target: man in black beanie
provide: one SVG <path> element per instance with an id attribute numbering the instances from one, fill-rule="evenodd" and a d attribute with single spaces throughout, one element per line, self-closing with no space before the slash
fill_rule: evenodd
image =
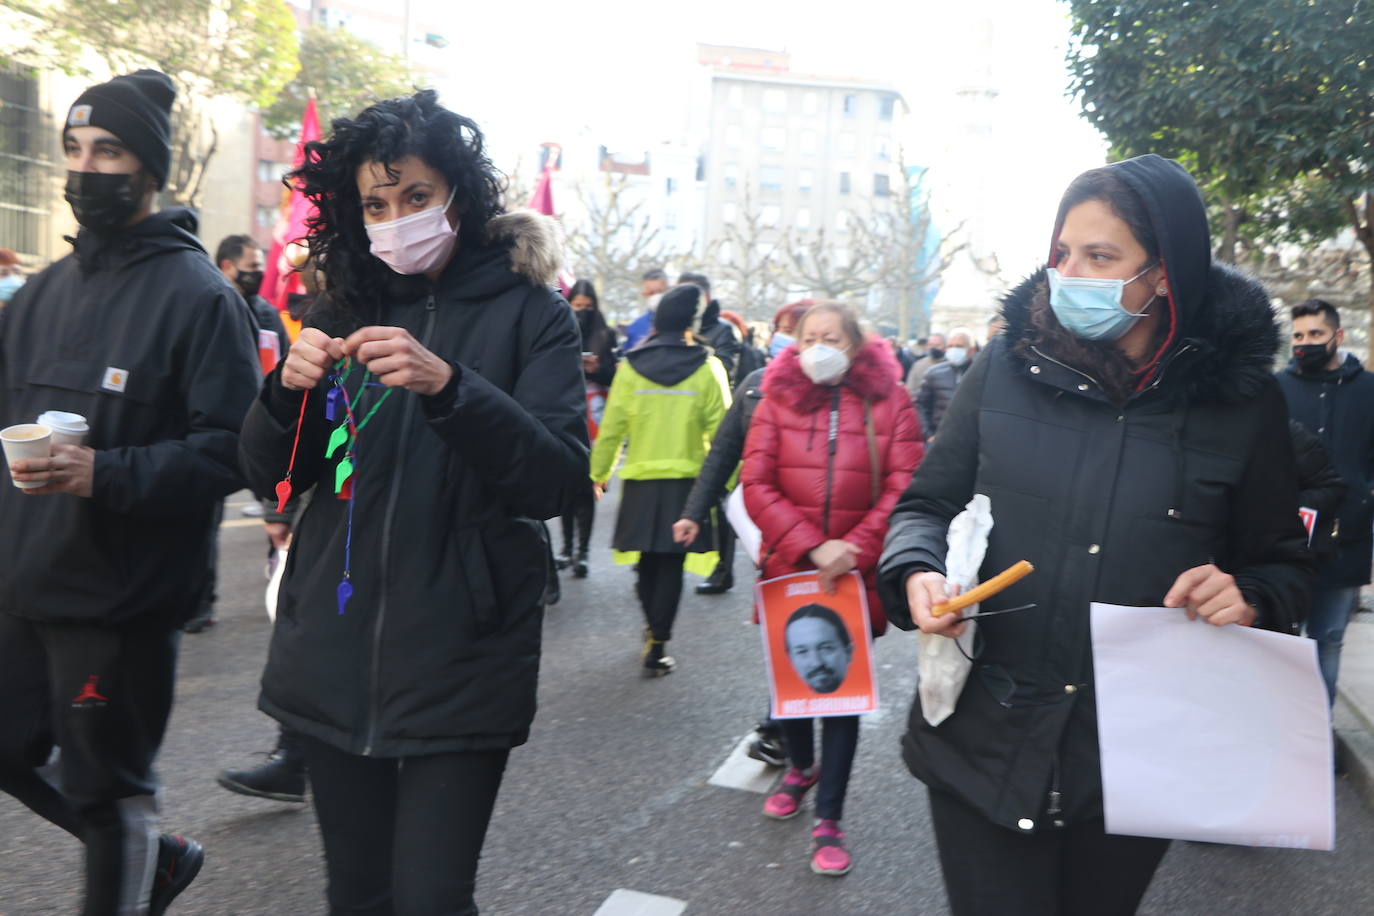
<path id="1" fill-rule="evenodd" d="M 154 211 L 156 193 L 168 180 L 174 87 L 164 74 L 145 69 L 87 89 L 70 108 L 62 136 L 68 171 L 66 196 L 81 227 L 70 254 L 29 280 L 5 310 L 0 325 L 0 427 L 26 423 L 50 409 L 82 415 L 88 427 L 82 444 L 53 444 L 49 456 L 10 462 L 14 486 L 0 486 L 0 776 L 0 788 L 86 843 L 86 915 L 161 912 L 192 881 L 204 858 L 198 843 L 156 831 L 158 780 L 152 768 L 171 710 L 180 624 L 196 609 L 217 505 L 243 485 L 237 465 L 238 430 L 261 380 L 248 312 L 194 235 L 196 220 L 188 210 Z M 56 743 L 60 748 L 61 793 L 35 774 Z"/>

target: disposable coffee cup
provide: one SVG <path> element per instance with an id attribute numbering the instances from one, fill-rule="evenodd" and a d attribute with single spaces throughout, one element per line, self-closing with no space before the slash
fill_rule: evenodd
<path id="1" fill-rule="evenodd" d="M 82 445 L 89 430 L 86 418 L 78 414 L 67 412 L 49 410 L 37 417 L 37 423 L 49 427 L 52 431 L 52 445 Z"/>
<path id="2" fill-rule="evenodd" d="M 3 448 L 7 464 L 12 465 L 16 460 L 49 457 L 52 437 L 52 431 L 49 427 L 39 424 L 20 424 L 0 430 L 0 444 Z M 14 486 L 21 489 L 35 489 L 45 485 L 41 482 L 25 482 L 13 481 Z"/>

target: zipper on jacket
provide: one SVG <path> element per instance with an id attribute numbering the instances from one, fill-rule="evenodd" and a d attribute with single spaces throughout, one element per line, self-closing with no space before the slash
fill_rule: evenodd
<path id="1" fill-rule="evenodd" d="M 1030 349 L 1039 356 L 1044 359 L 1076 374 L 1086 379 L 1094 385 L 1100 390 L 1102 390 L 1102 385 L 1097 379 L 1084 372 L 1057 360 L 1045 354 L 1036 347 L 1032 345 Z"/>
<path id="2" fill-rule="evenodd" d="M 403 412 L 400 429 L 396 437 L 392 477 L 381 533 L 380 566 L 381 570 L 378 609 L 373 628 L 370 667 L 369 711 L 365 743 L 362 754 L 369 757 L 373 750 L 378 725 L 380 701 L 380 655 L 382 630 L 387 609 L 387 598 L 389 590 L 389 545 L 404 472 L 404 446 L 406 435 L 415 406 L 416 397 L 407 398 Z M 435 297 L 431 292 L 426 303 L 426 315 L 420 343 L 427 349 L 430 345 L 436 312 Z"/>
<path id="3" fill-rule="evenodd" d="M 838 439 L 839 419 L 840 391 L 837 386 L 832 393 L 832 401 L 829 419 L 827 446 L 827 465 L 824 508 L 823 513 L 823 534 L 826 539 L 830 539 L 830 517 L 833 486 L 833 472 Z"/>

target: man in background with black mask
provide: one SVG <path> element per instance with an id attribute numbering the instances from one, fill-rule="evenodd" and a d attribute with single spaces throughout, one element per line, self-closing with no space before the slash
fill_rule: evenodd
<path id="1" fill-rule="evenodd" d="M 221 272 L 239 291 L 250 308 L 257 328 L 275 334 L 278 340 L 280 358 L 284 359 L 290 347 L 291 341 L 278 310 L 259 294 L 264 274 L 264 253 L 251 236 L 244 234 L 228 236 L 219 243 L 215 256 L 215 261 Z"/>
<path id="2" fill-rule="evenodd" d="M 171 711 L 180 625 L 195 611 L 216 507 L 243 484 L 237 462 L 239 428 L 261 380 L 251 324 L 239 296 L 213 265 L 194 235 L 196 220 L 188 210 L 155 211 L 155 195 L 166 184 L 170 166 L 173 83 L 160 71 L 142 70 L 87 89 L 69 110 L 62 136 L 67 172 L 66 197 L 82 230 L 72 240 L 74 251 L 31 279 L 0 314 L 0 427 L 31 422 L 47 409 L 81 414 L 89 426 L 83 445 L 52 445 L 49 457 L 13 461 L 8 470 L 26 489 L 0 484 L 0 788 L 86 844 L 85 913 L 161 913 L 197 874 L 204 856 L 198 843 L 157 832 L 157 778 L 152 767 Z M 35 774 L 55 743 L 60 746 L 61 793 Z"/>
<path id="3" fill-rule="evenodd" d="M 1337 521 L 1337 551 L 1323 562 L 1306 625 L 1307 635 L 1317 640 L 1319 662 L 1330 698 L 1334 698 L 1344 631 L 1359 600 L 1360 587 L 1371 582 L 1371 552 L 1374 548 L 1374 496 L 1374 379 L 1354 355 L 1340 351 L 1345 339 L 1338 311 L 1329 303 L 1317 298 L 1292 307 L 1293 359 L 1277 377 L 1288 404 L 1291 417 L 1319 438 L 1348 488 Z"/>

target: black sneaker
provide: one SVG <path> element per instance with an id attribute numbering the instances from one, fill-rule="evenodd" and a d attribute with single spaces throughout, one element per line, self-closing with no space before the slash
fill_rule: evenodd
<path id="1" fill-rule="evenodd" d="M 643 659 L 642 664 L 644 677 L 660 677 L 672 673 L 676 667 L 676 661 L 671 657 L 665 654 L 666 642 L 655 640 L 651 636 L 647 639 L 642 655 Z"/>
<path id="2" fill-rule="evenodd" d="M 694 590 L 697 595 L 716 595 L 723 594 L 733 588 L 733 579 L 732 570 L 725 568 L 722 564 L 718 564 L 706 581 L 696 585 Z"/>
<path id="3" fill-rule="evenodd" d="M 197 616 L 186 622 L 182 628 L 185 633 L 192 634 L 197 634 L 205 631 L 215 626 L 216 622 L 211 611 L 207 609 L 205 613 Z"/>
<path id="4" fill-rule="evenodd" d="M 773 767 L 780 767 L 785 766 L 787 761 L 786 750 L 781 737 L 774 728 L 761 724 L 756 730 L 755 736 L 748 747 L 747 756 Z"/>
<path id="5" fill-rule="evenodd" d="M 589 569 L 586 551 L 579 551 L 573 559 L 572 566 L 572 573 L 575 578 L 587 578 Z"/>
<path id="6" fill-rule="evenodd" d="M 222 771 L 216 780 L 220 786 L 234 793 L 292 803 L 305 803 L 306 771 L 301 761 L 279 748 L 268 755 L 268 761 L 255 769 Z"/>
<path id="7" fill-rule="evenodd" d="M 161 916 L 175 898 L 189 886 L 204 865 L 204 851 L 199 843 L 176 835 L 165 834 L 160 836 L 157 863 L 150 897 L 149 916 Z"/>

